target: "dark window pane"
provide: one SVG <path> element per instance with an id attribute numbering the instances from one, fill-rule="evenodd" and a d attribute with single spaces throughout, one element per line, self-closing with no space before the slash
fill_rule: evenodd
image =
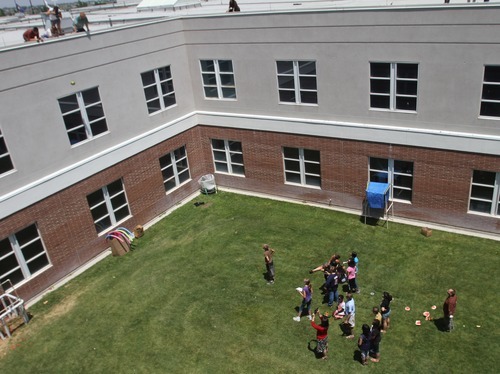
<path id="1" fill-rule="evenodd" d="M 284 147 L 283 149 L 284 153 L 284 157 L 287 158 L 299 159 L 299 149 L 297 148 Z"/>
<path id="2" fill-rule="evenodd" d="M 227 173 L 228 171 L 228 165 L 226 163 L 222 163 L 216 162 L 215 165 L 216 170 L 220 172 L 224 172 Z"/>
<path id="3" fill-rule="evenodd" d="M 388 173 L 381 172 L 377 172 L 371 171 L 370 174 L 370 180 L 371 182 L 388 183 Z"/>
<path id="4" fill-rule="evenodd" d="M 500 117 L 500 103 L 483 102 L 482 101 L 481 106 L 480 114 L 484 116 Z"/>
<path id="5" fill-rule="evenodd" d="M 220 74 L 221 85 L 226 86 L 234 86 L 234 75 L 230 74 Z"/>
<path id="6" fill-rule="evenodd" d="M 372 93 L 381 93 L 390 94 L 390 80 L 371 79 L 370 82 L 370 89 Z"/>
<path id="7" fill-rule="evenodd" d="M 215 71 L 215 68 L 213 60 L 201 60 L 200 63 L 202 70 L 203 71 Z"/>
<path id="8" fill-rule="evenodd" d="M 471 197 L 476 198 L 487 200 L 492 200 L 493 198 L 493 194 L 494 190 L 493 187 L 485 187 L 481 186 L 473 185 L 471 191 Z"/>
<path id="9" fill-rule="evenodd" d="M 319 187 L 321 187 L 321 178 L 319 177 L 314 176 L 306 175 L 305 179 L 306 179 L 305 183 L 308 185 Z"/>
<path id="10" fill-rule="evenodd" d="M 396 99 L 396 109 L 412 111 L 416 111 L 416 105 L 417 99 L 414 97 L 403 97 L 397 96 Z"/>
<path id="11" fill-rule="evenodd" d="M 92 216 L 94 221 L 98 221 L 99 219 L 108 215 L 109 214 L 106 204 L 102 203 L 101 205 L 95 206 L 96 207 L 92 208 L 91 213 Z"/>
<path id="12" fill-rule="evenodd" d="M 158 71 L 160 81 L 163 81 L 167 79 L 170 79 L 171 77 L 170 67 L 162 67 L 164 68 L 159 68 Z"/>
<path id="13" fill-rule="evenodd" d="M 319 162 L 320 160 L 320 152 L 315 150 L 312 150 L 304 149 L 304 158 L 309 161 L 314 161 Z"/>
<path id="14" fill-rule="evenodd" d="M 106 230 L 107 228 L 111 227 L 111 219 L 108 217 L 106 217 L 106 218 L 100 221 L 95 223 L 95 227 L 98 234 L 99 233 Z"/>
<path id="15" fill-rule="evenodd" d="M 320 164 L 305 163 L 305 171 L 307 174 L 311 174 L 320 175 Z"/>
<path id="16" fill-rule="evenodd" d="M 234 88 L 222 88 L 222 94 L 224 98 L 236 98 L 236 93 Z"/>
<path id="17" fill-rule="evenodd" d="M 233 173 L 236 174 L 244 175 L 244 166 L 240 165 L 233 165 L 232 168 Z"/>
<path id="18" fill-rule="evenodd" d="M 111 198 L 111 204 L 113 208 L 114 209 L 115 209 L 123 205 L 126 205 L 127 203 L 126 198 L 124 193 L 120 193 L 122 194 L 115 195 L 115 196 Z"/>
<path id="19" fill-rule="evenodd" d="M 383 170 L 388 170 L 388 159 L 377 158 L 371 157 L 370 160 L 370 169 Z"/>
<path id="20" fill-rule="evenodd" d="M 220 72 L 233 72 L 233 68 L 232 61 L 230 60 L 219 60 L 218 63 Z"/>
<path id="21" fill-rule="evenodd" d="M 20 246 L 22 246 L 27 243 L 33 240 L 34 239 L 39 237 L 38 232 L 35 225 L 32 225 L 20 231 L 15 234 L 17 240 Z"/>
<path id="22" fill-rule="evenodd" d="M 156 82 L 155 81 L 154 71 L 150 71 L 148 72 L 142 73 L 141 75 L 143 86 L 148 86 Z"/>
<path id="23" fill-rule="evenodd" d="M 0 158 L 0 174 L 2 174 L 13 169 L 13 164 L 9 155 L 7 155 L 5 156 Z"/>
<path id="24" fill-rule="evenodd" d="M 159 159 L 161 168 L 163 168 L 172 164 L 171 158 L 169 153 Z"/>
<path id="25" fill-rule="evenodd" d="M 183 147 L 176 149 L 174 152 L 174 156 L 176 160 L 178 160 L 186 156 L 186 151 L 185 147 Z"/>
<path id="26" fill-rule="evenodd" d="M 154 98 L 158 97 L 158 94 L 156 85 L 152 86 L 151 86 L 144 89 L 145 95 L 146 100 L 150 100 Z"/>
<path id="27" fill-rule="evenodd" d="M 231 154 L 231 162 L 233 163 L 237 163 L 242 164 L 243 162 L 243 155 L 239 153 L 233 154 L 235 153 Z"/>
<path id="28" fill-rule="evenodd" d="M 286 181 L 292 183 L 296 183 L 300 184 L 301 183 L 300 174 L 287 172 L 285 174 Z"/>
<path id="29" fill-rule="evenodd" d="M 470 203 L 470 207 L 468 208 L 472 211 L 473 211 L 490 214 L 491 210 L 491 203 L 482 201 L 472 200 L 471 198 Z"/>
<path id="30" fill-rule="evenodd" d="M 86 106 L 90 104 L 95 103 L 100 101 L 100 98 L 99 93 L 97 88 L 96 88 L 85 91 L 83 91 L 82 94 L 83 99 Z"/>
<path id="31" fill-rule="evenodd" d="M 93 136 L 106 132 L 108 130 L 107 127 L 106 121 L 103 117 L 103 119 L 96 122 L 90 124 L 91 129 Z"/>
<path id="32" fill-rule="evenodd" d="M 416 95 L 417 93 L 417 82 L 415 81 L 404 81 L 398 80 L 396 84 L 396 93 L 399 94 L 412 95 Z"/>
<path id="33" fill-rule="evenodd" d="M 218 92 L 216 87 L 206 87 L 204 88 L 205 94 L 205 96 L 209 98 L 218 98 Z"/>
<path id="34" fill-rule="evenodd" d="M 8 279 L 13 284 L 11 285 L 15 285 L 25 279 L 24 278 L 24 277 L 21 270 L 19 269 L 3 277 L 0 277 L 0 282 L 2 282 L 2 283 Z M 4 268 L 3 267 L 2 261 L 0 261 L 0 274 L 5 274 L 2 272 Z M 9 281 L 5 284 L 10 285 Z"/>
<path id="35" fill-rule="evenodd" d="M 217 84 L 216 79 L 216 75 L 214 74 L 208 74 L 204 73 L 203 75 L 202 73 L 203 83 L 205 85 L 215 85 Z"/>
<path id="36" fill-rule="evenodd" d="M 484 80 L 486 82 L 500 82 L 500 66 L 487 66 L 485 67 Z"/>
<path id="37" fill-rule="evenodd" d="M 483 84 L 482 99 L 487 100 L 500 100 L 500 84 L 496 85 L 487 84 Z"/>
<path id="38" fill-rule="evenodd" d="M 473 182 L 475 183 L 489 185 L 493 186 L 495 182 L 496 174 L 497 173 L 492 172 L 475 170 L 473 173 Z"/>
<path id="39" fill-rule="evenodd" d="M 408 78 L 417 79 L 418 77 L 418 65 L 416 64 L 406 64 L 398 63 L 396 68 L 397 70 L 397 78 Z"/>
<path id="40" fill-rule="evenodd" d="M 162 176 L 164 181 L 165 181 L 173 177 L 174 175 L 173 171 L 173 167 L 171 166 L 168 167 L 162 170 Z"/>
<path id="41" fill-rule="evenodd" d="M 71 95 L 58 100 L 59 104 L 62 114 L 75 110 L 79 108 L 76 96 L 76 94 Z"/>
<path id="42" fill-rule="evenodd" d="M 128 205 L 126 205 L 114 212 L 115 218 L 116 222 L 120 221 L 126 217 L 130 215 Z"/>
<path id="43" fill-rule="evenodd" d="M 7 153 L 7 149 L 5 141 L 3 137 L 1 137 L 0 138 L 0 155 L 2 155 L 6 153 Z M 1 136 L 1 132 L 0 135 Z"/>
<path id="44" fill-rule="evenodd" d="M 401 161 L 394 160 L 394 171 L 397 173 L 413 174 L 413 162 Z"/>
<path id="45" fill-rule="evenodd" d="M 292 89 L 296 86 L 294 84 L 294 80 L 293 76 L 278 76 L 278 80 L 279 88 L 287 88 Z"/>
<path id="46" fill-rule="evenodd" d="M 178 175 L 179 181 L 179 183 L 182 183 L 188 180 L 189 180 L 190 176 L 188 168 Z"/>
<path id="47" fill-rule="evenodd" d="M 104 196 L 102 191 L 101 189 L 87 196 L 87 200 L 89 205 L 89 207 L 93 207 L 93 206 L 98 204 L 104 201 Z"/>
<path id="48" fill-rule="evenodd" d="M 175 95 L 171 94 L 173 95 L 170 95 L 164 96 L 163 100 L 164 104 L 164 107 L 167 108 L 176 104 Z"/>
<path id="49" fill-rule="evenodd" d="M 168 191 L 169 191 L 176 187 L 175 183 L 175 179 L 173 179 L 166 181 L 164 184 L 165 190 Z"/>
<path id="50" fill-rule="evenodd" d="M 394 188 L 393 191 L 393 199 L 403 200 L 407 201 L 411 201 L 412 197 L 412 191 L 403 189 Z"/>
<path id="51" fill-rule="evenodd" d="M 162 94 L 165 95 L 174 91 L 173 83 L 172 81 L 169 81 L 161 83 L 161 86 Z"/>
<path id="52" fill-rule="evenodd" d="M 299 78 L 300 84 L 300 89 L 306 89 L 315 90 L 317 89 L 316 78 L 317 77 L 301 77 Z"/>
<path id="53" fill-rule="evenodd" d="M 38 271 L 49 264 L 49 263 L 48 259 L 46 255 L 42 255 L 31 261 L 27 264 L 27 265 L 30 272 L 32 274 L 36 273 Z"/>
<path id="54" fill-rule="evenodd" d="M 83 119 L 82 119 L 80 111 L 78 111 L 73 113 L 65 115 L 63 118 L 65 124 L 66 130 L 70 130 L 76 127 L 83 125 Z"/>
<path id="55" fill-rule="evenodd" d="M 411 190 L 412 186 L 412 183 L 413 177 L 409 176 L 405 176 L 399 175 L 395 174 L 397 175 L 394 175 L 394 186 L 410 188 Z"/>
<path id="56" fill-rule="evenodd" d="M 300 93 L 301 99 L 301 103 L 308 104 L 317 104 L 317 92 L 301 91 Z"/>
<path id="57" fill-rule="evenodd" d="M 277 61 L 277 68 L 278 74 L 293 74 L 293 62 L 291 61 Z"/>
<path id="58" fill-rule="evenodd" d="M 212 139 L 212 145 L 213 149 L 225 150 L 224 149 L 224 140 L 214 139 Z"/>
<path id="59" fill-rule="evenodd" d="M 24 257 L 25 261 L 29 261 L 32 258 L 44 252 L 44 249 L 41 240 L 37 240 L 22 248 L 22 253 Z"/>
<path id="60" fill-rule="evenodd" d="M 90 122 L 92 122 L 100 118 L 104 117 L 104 113 L 103 111 L 102 104 L 98 104 L 90 107 L 87 107 L 87 116 Z"/>
<path id="61" fill-rule="evenodd" d="M 0 258 L 6 255 L 7 253 L 12 252 L 12 248 L 10 244 L 10 242 L 8 238 L 6 238 L 0 241 Z M 1 270 L 0 272 L 1 274 Z"/>
<path id="62" fill-rule="evenodd" d="M 160 102 L 158 98 L 157 100 L 154 100 L 147 103 L 148 111 L 149 114 L 156 112 L 160 110 L 161 110 Z"/>
<path id="63" fill-rule="evenodd" d="M 293 91 L 289 91 L 279 90 L 279 98 L 280 102 L 288 102 L 295 103 L 295 92 Z"/>
<path id="64" fill-rule="evenodd" d="M 297 161 L 285 160 L 285 169 L 288 171 L 294 171 L 299 172 L 300 170 L 300 165 L 299 161 Z"/>
<path id="65" fill-rule="evenodd" d="M 313 61 L 300 61 L 299 64 L 299 74 L 304 75 L 316 75 L 316 71 L 315 62 Z"/>
<path id="66" fill-rule="evenodd" d="M 215 151 L 214 149 L 214 159 L 215 161 L 226 162 L 226 153 L 221 151 Z"/>
<path id="67" fill-rule="evenodd" d="M 370 66 L 370 73 L 371 77 L 390 77 L 390 64 L 388 63 L 371 63 Z"/>
<path id="68" fill-rule="evenodd" d="M 371 95 L 370 98 L 370 107 L 375 108 L 380 108 L 389 109 L 390 107 L 390 98 L 389 96 Z"/>
<path id="69" fill-rule="evenodd" d="M 70 142 L 71 145 L 76 144 L 87 139 L 88 138 L 85 130 L 82 126 L 81 128 L 70 132 L 68 132 L 68 135 Z"/>
<path id="70" fill-rule="evenodd" d="M 229 146 L 229 149 L 234 152 L 242 152 L 242 147 L 241 142 L 235 141 L 230 141 L 228 142 Z"/>
<path id="71" fill-rule="evenodd" d="M 108 194 L 111 196 L 113 196 L 123 191 L 123 185 L 121 179 L 118 179 L 118 180 L 111 183 L 107 186 Z"/>

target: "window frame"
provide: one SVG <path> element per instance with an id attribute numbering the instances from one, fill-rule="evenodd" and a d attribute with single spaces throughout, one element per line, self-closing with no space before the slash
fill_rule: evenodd
<path id="1" fill-rule="evenodd" d="M 234 66 L 232 59 L 200 59 L 199 63 L 201 75 L 204 98 L 208 100 L 221 100 L 236 101 L 237 97 L 235 77 Z M 221 70 L 221 63 L 230 61 L 231 67 L 231 71 Z M 232 75 L 232 85 L 223 83 L 224 80 L 222 78 L 223 75 Z M 203 66 L 204 62 L 212 62 L 214 69 L 213 71 L 208 70 L 204 70 Z M 216 88 L 217 97 L 213 96 L 207 96 L 207 88 Z M 215 78 L 215 84 L 210 84 L 206 83 L 204 78 L 210 75 Z M 234 91 L 234 97 L 229 96 L 225 97 L 224 90 L 230 90 Z"/>
<path id="2" fill-rule="evenodd" d="M 480 215 L 500 218 L 500 172 L 495 172 L 480 170 L 473 170 L 471 177 L 470 187 L 467 213 Z M 492 185 L 482 183 L 474 182 L 474 176 L 475 172 L 488 173 L 494 174 L 494 180 Z M 492 199 L 487 199 L 483 197 L 472 197 L 474 187 L 485 188 L 492 188 Z M 472 201 L 486 202 L 491 204 L 489 213 L 477 210 L 472 210 L 471 205 Z"/>
<path id="3" fill-rule="evenodd" d="M 371 61 L 369 65 L 370 90 L 369 91 L 369 106 L 370 110 L 409 113 L 418 113 L 419 71 L 419 63 L 413 62 L 391 62 Z M 398 65 L 416 65 L 416 78 L 398 77 Z M 399 82 L 416 82 L 415 94 L 399 94 L 397 87 Z M 389 65 L 389 76 L 376 76 L 372 75 L 372 64 L 384 64 Z M 399 108 L 397 99 L 402 97 L 414 98 L 415 102 L 415 109 L 410 110 L 403 108 Z M 372 86 L 373 81 L 389 81 L 389 93 L 379 92 L 373 91 Z M 389 97 L 389 107 L 372 106 L 372 98 L 377 96 Z"/>
<path id="4" fill-rule="evenodd" d="M 122 178 L 120 178 L 86 195 L 89 208 L 97 234 L 101 235 L 128 219 L 132 216 L 130 207 Z M 101 191 L 103 199 L 97 203 L 92 205 L 88 197 Z M 102 215 L 97 218 L 94 217 L 93 211 L 103 205 L 106 207 L 106 214 Z M 117 193 L 110 194 L 109 189 L 113 184 L 118 182 L 119 180 L 121 184 L 121 188 Z M 112 200 L 123 194 L 125 202 L 117 207 L 115 208 Z M 128 214 L 117 220 L 116 212 L 127 206 Z M 102 229 L 98 231 L 98 223 L 102 221 L 109 217 L 110 224 Z"/>
<path id="5" fill-rule="evenodd" d="M 494 68 L 500 71 L 500 65 L 484 65 L 483 76 L 482 88 L 481 93 L 480 104 L 479 117 L 483 119 L 500 120 L 500 78 L 496 81 L 486 81 L 487 76 L 493 76 L 496 74 L 488 74 L 488 68 Z M 495 115 L 483 114 L 483 109 L 486 110 L 484 106 L 489 104 L 499 108 L 498 109 L 499 114 L 496 117 Z M 497 87 L 498 97 L 485 99 L 484 97 L 487 93 L 487 88 L 491 86 Z"/>
<path id="6" fill-rule="evenodd" d="M 302 148 L 294 147 L 283 146 L 282 149 L 283 164 L 284 176 L 284 183 L 287 185 L 291 185 L 312 188 L 317 189 L 321 189 L 322 182 L 321 171 L 321 152 L 318 150 L 314 150 Z M 306 171 L 306 164 L 313 164 L 319 166 L 319 174 L 311 173 Z M 317 152 L 319 161 L 311 160 L 307 160 L 305 157 L 305 151 L 312 152 Z M 298 150 L 298 158 L 285 157 L 285 149 Z M 297 162 L 299 163 L 299 171 L 287 169 L 286 161 Z M 300 183 L 294 182 L 287 179 L 287 173 L 299 175 L 300 179 Z M 307 183 L 307 178 L 308 176 L 314 179 L 319 179 L 319 185 L 315 184 L 311 184 Z"/>
<path id="7" fill-rule="evenodd" d="M 52 266 L 52 264 L 36 222 L 4 238 L 2 238 L 0 242 L 7 240 L 10 246 L 10 251 L 0 255 L 0 262 L 13 255 L 17 265 L 17 266 L 8 270 L 0 275 L 0 282 L 3 284 L 8 278 L 11 282 L 11 285 L 18 287 L 45 271 Z M 28 260 L 22 250 L 39 241 L 42 251 L 33 255 Z M 22 232 L 32 228 L 36 230 L 36 236 L 25 243 L 21 244 L 20 243 L 19 237 Z M 29 267 L 29 264 L 36 260 L 41 258 L 43 255 L 47 263 L 36 270 L 32 272 Z M 19 270 L 20 271 L 23 278 L 17 282 L 13 283 L 9 276 Z"/>
<path id="8" fill-rule="evenodd" d="M 280 104 L 314 106 L 318 106 L 318 89 L 316 60 L 276 60 L 276 72 L 277 80 L 278 100 Z M 314 63 L 314 74 L 300 74 L 300 67 L 301 63 Z M 301 86 L 301 77 L 308 78 L 314 77 L 315 89 L 303 88 Z M 312 92 L 316 94 L 315 102 L 302 102 L 302 92 Z M 293 77 L 293 88 L 282 87 L 280 83 L 280 77 Z M 292 63 L 292 73 L 280 73 L 279 63 Z M 293 101 L 282 101 L 281 96 L 281 92 L 293 92 L 295 100 Z"/>
<path id="9" fill-rule="evenodd" d="M 71 148 L 88 142 L 91 140 L 109 133 L 109 130 L 107 122 L 102 99 L 99 90 L 99 86 L 94 87 L 76 92 L 58 99 L 59 106 L 61 111 L 66 132 L 70 142 Z M 69 129 L 68 129 L 64 118 L 75 113 L 79 113 L 83 123 Z M 64 112 L 61 106 L 61 101 L 72 97 L 72 95 L 76 97 L 77 108 L 72 109 Z M 93 90 L 96 90 L 99 100 L 86 105 L 83 97 L 84 93 L 88 92 Z M 100 105 L 103 115 L 97 119 L 89 120 L 88 109 Z M 73 142 L 70 134 L 81 128 L 84 129 L 86 137 L 85 139 Z M 104 120 L 105 130 L 94 135 L 92 125 L 97 123 Z"/>
<path id="10" fill-rule="evenodd" d="M 192 180 L 191 175 L 188 158 L 188 154 L 186 145 L 184 145 L 172 151 L 167 153 L 159 158 L 160 170 L 162 174 L 163 184 L 165 189 L 165 193 L 168 194 L 174 191 L 183 185 L 191 181 Z M 172 176 L 165 179 L 164 172 L 168 167 L 172 167 Z M 164 163 L 162 166 L 162 159 L 165 159 L 168 155 L 170 158 L 170 164 L 165 165 Z M 178 165 L 182 163 L 185 159 L 186 165 L 185 169 L 179 171 Z M 187 171 L 188 177 L 181 181 L 180 176 Z M 167 189 L 167 183 L 173 180 L 175 184 L 171 187 Z M 184 156 L 177 158 L 176 152 L 181 151 L 180 154 Z"/>
<path id="11" fill-rule="evenodd" d="M 390 183 L 390 194 L 389 199 L 394 202 L 409 204 L 412 204 L 413 202 L 414 189 L 413 188 L 415 175 L 414 168 L 414 161 L 410 161 L 398 160 L 389 158 L 377 157 L 373 157 L 369 156 L 368 159 L 368 181 L 371 182 L 372 178 L 371 177 L 372 173 L 382 173 L 387 174 L 387 182 L 384 183 Z M 395 170 L 395 163 L 399 162 L 412 163 L 412 173 L 399 172 Z M 395 185 L 395 178 L 396 176 L 407 177 L 411 177 L 411 187 Z M 371 159 L 377 159 L 387 161 L 387 170 L 380 169 L 376 169 L 371 167 Z M 411 195 L 410 199 L 394 198 L 394 189 L 408 191 L 410 191 Z"/>
<path id="12" fill-rule="evenodd" d="M 245 177 L 245 171 L 242 142 L 240 141 L 224 139 L 216 139 L 211 139 L 212 154 L 214 166 L 215 173 L 227 174 L 236 176 Z M 231 143 L 239 143 L 241 151 L 231 150 Z M 214 147 L 214 141 L 224 142 L 224 149 Z M 225 161 L 223 160 L 216 159 L 216 152 L 223 153 L 225 157 Z M 234 162 L 232 155 L 241 155 L 242 162 Z M 217 164 L 222 164 L 226 165 L 227 171 L 222 171 L 217 169 Z M 244 171 L 241 173 L 234 170 L 235 166 L 240 167 Z"/>
<path id="13" fill-rule="evenodd" d="M 2 132 L 2 130 L 0 127 L 0 152 L 1 152 L 3 148 L 5 153 L 0 153 L 0 167 L 7 160 L 2 160 L 8 158 L 7 162 L 12 166 L 4 171 L 3 172 L 0 168 L 0 178 L 15 171 L 16 170 L 11 156 L 9 152 L 5 137 Z"/>
<path id="14" fill-rule="evenodd" d="M 175 94 L 175 90 L 172 73 L 170 65 L 165 66 L 146 71 L 141 74 L 141 79 L 146 102 L 147 109 L 150 116 L 166 110 L 171 108 L 177 104 Z M 153 73 L 154 78 L 154 82 L 146 85 L 144 82 L 143 74 Z M 148 100 L 146 90 L 154 86 L 156 91 L 156 96 Z M 154 111 L 150 111 L 149 103 L 154 101 L 158 99 L 160 109 Z M 166 106 L 164 100 L 164 99 L 169 96 L 173 98 L 173 104 Z M 160 69 L 165 69 L 167 72 L 167 78 L 161 80 L 160 73 Z M 166 84 L 166 90 L 171 86 L 172 90 L 165 93 L 162 88 L 162 84 Z"/>

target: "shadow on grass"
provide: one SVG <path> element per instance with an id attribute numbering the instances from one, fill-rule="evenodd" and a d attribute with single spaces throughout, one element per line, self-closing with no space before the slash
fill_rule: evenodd
<path id="1" fill-rule="evenodd" d="M 444 317 L 442 317 L 433 320 L 434 324 L 438 330 L 439 331 L 444 332 L 448 332 L 448 328 L 447 323 Z"/>
<path id="2" fill-rule="evenodd" d="M 317 351 L 317 341 L 318 340 L 314 339 L 308 342 L 308 350 L 314 353 L 316 359 L 322 359 L 323 356 L 324 355 L 318 352 Z"/>

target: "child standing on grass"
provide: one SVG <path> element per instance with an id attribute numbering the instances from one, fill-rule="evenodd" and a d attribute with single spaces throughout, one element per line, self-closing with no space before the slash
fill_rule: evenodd
<path id="1" fill-rule="evenodd" d="M 264 244 L 263 247 L 264 251 L 265 265 L 266 263 L 267 278 L 268 284 L 272 284 L 274 283 L 275 273 L 273 260 L 273 256 L 275 252 L 274 249 L 270 248 L 268 244 Z"/>
<path id="2" fill-rule="evenodd" d="M 298 315 L 292 319 L 297 322 L 301 322 L 300 321 L 304 307 L 307 311 L 309 320 L 312 320 L 311 309 L 312 298 L 313 290 L 311 283 L 309 279 L 304 279 L 304 286 L 301 291 L 299 291 L 302 297 L 302 302 L 299 308 Z"/>
<path id="3" fill-rule="evenodd" d="M 316 352 L 322 355 L 322 359 L 327 359 L 328 345 L 328 332 L 329 324 L 328 317 L 329 319 L 328 313 L 323 314 L 325 315 L 320 314 L 318 309 L 315 309 L 314 316 L 311 322 L 311 326 L 316 330 L 317 345 Z M 317 325 L 314 320 L 314 318 L 319 315 L 321 323 L 320 325 Z"/>
<path id="4" fill-rule="evenodd" d="M 363 324 L 362 329 L 362 333 L 359 338 L 358 341 L 358 348 L 360 349 L 361 353 L 361 362 L 364 366 L 368 364 L 368 360 L 370 347 L 370 328 L 367 324 Z"/>
<path id="5" fill-rule="evenodd" d="M 356 265 L 354 261 L 355 260 L 350 259 L 348 262 L 347 274 L 349 289 L 351 293 L 359 293 L 357 284 L 356 279 Z"/>
<path id="6" fill-rule="evenodd" d="M 380 310 L 382 314 L 382 332 L 386 332 L 390 325 L 390 317 L 391 311 L 390 304 L 393 298 L 388 292 L 383 292 L 383 299 L 380 305 Z"/>

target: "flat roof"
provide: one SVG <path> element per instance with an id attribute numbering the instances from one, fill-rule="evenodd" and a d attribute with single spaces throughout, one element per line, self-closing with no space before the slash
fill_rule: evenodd
<path id="1" fill-rule="evenodd" d="M 82 8 L 74 8 L 69 11 L 63 11 L 63 16 L 75 18 L 81 11 L 86 12 L 90 25 L 90 32 L 108 29 L 120 26 L 138 24 L 157 19 L 168 18 L 177 18 L 185 16 L 199 16 L 223 14 L 227 12 L 229 0 L 201 0 L 198 6 L 186 5 L 185 0 L 178 1 L 179 6 L 160 8 L 144 11 L 138 11 L 137 7 L 141 0 L 126 0 L 120 3 Z M 469 6 L 500 6 L 500 0 L 491 0 L 485 4 L 482 0 L 450 0 L 450 4 L 444 4 L 444 0 L 294 0 L 237 0 L 242 12 L 256 13 L 322 9 L 328 10 L 398 8 L 413 8 Z M 37 26 L 43 35 L 44 26 L 40 15 L 25 15 L 24 18 L 12 17 L 0 17 L 0 49 L 31 44 L 36 42 L 24 43 L 22 35 L 26 29 Z M 48 38 L 48 42 L 59 39 L 57 38 Z"/>

